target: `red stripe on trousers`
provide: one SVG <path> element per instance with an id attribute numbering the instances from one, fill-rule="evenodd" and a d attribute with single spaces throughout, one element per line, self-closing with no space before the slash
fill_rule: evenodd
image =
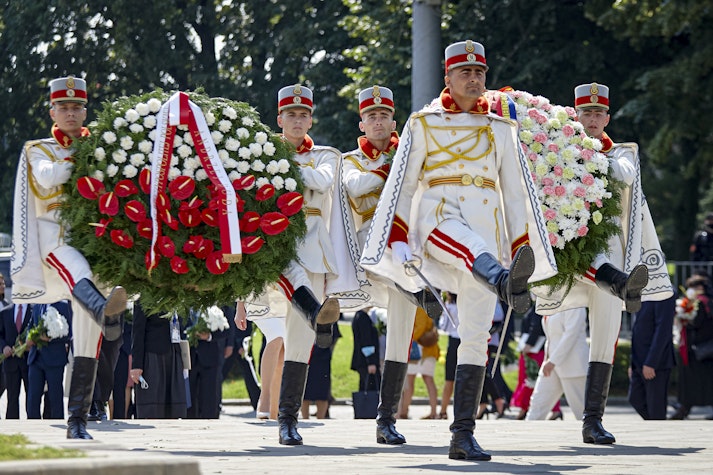
<path id="1" fill-rule="evenodd" d="M 278 279 L 278 284 L 288 299 L 291 301 L 294 293 L 294 288 L 290 282 L 285 276 L 281 274 Z"/>
<path id="2" fill-rule="evenodd" d="M 75 285 L 75 283 L 71 274 L 69 270 L 58 260 L 54 254 L 50 253 L 47 257 L 47 261 L 50 265 L 56 269 L 60 276 L 65 282 L 68 286 L 71 292 Z"/>
<path id="3" fill-rule="evenodd" d="M 474 258 L 469 249 L 437 229 L 435 229 L 429 236 L 428 240 L 438 247 L 456 257 L 463 260 L 468 270 L 472 272 L 472 266 Z"/>

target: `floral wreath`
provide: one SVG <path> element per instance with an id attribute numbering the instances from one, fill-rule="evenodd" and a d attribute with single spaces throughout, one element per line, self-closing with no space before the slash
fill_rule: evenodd
<path id="1" fill-rule="evenodd" d="M 296 255 L 297 244 L 306 232 L 305 217 L 301 211 L 303 186 L 299 172 L 290 159 L 295 149 L 260 121 L 258 113 L 247 104 L 222 98 L 211 98 L 199 92 L 190 94 L 190 101 L 200 108 L 222 167 L 236 195 L 241 253 L 227 261 L 221 249 L 222 215 L 226 214 L 226 191 L 212 181 L 214 165 L 201 160 L 188 126 L 178 124 L 173 143 L 166 146 L 166 186 L 152 202 L 152 152 L 160 134 L 157 128 L 159 113 L 172 94 L 158 90 L 139 96 L 123 97 L 116 101 L 105 103 L 96 120 L 88 125 L 91 135 L 78 141 L 71 183 L 75 186 L 65 186 L 66 200 L 61 210 L 62 220 L 68 225 L 71 244 L 83 253 L 99 281 L 112 285 L 122 285 L 131 294 L 140 294 L 142 306 L 152 312 L 168 312 L 221 305 L 263 291 L 266 285 L 277 280 L 281 272 Z M 156 228 L 160 234 L 154 239 Z"/>
<path id="2" fill-rule="evenodd" d="M 623 184 L 610 176 L 608 157 L 601 153 L 602 145 L 599 140 L 586 135 L 584 128 L 577 120 L 575 109 L 571 107 L 552 105 L 547 98 L 505 88 L 501 91 L 489 91 L 488 95 L 493 109 L 502 116 L 508 105 L 513 103 L 519 127 L 519 138 L 530 169 L 532 178 L 537 188 L 550 244 L 553 249 L 559 274 L 535 284 L 549 286 L 552 291 L 565 287 L 570 288 L 575 277 L 584 275 L 597 255 L 608 252 L 608 239 L 621 232 L 615 218 L 621 214 L 620 195 Z"/>

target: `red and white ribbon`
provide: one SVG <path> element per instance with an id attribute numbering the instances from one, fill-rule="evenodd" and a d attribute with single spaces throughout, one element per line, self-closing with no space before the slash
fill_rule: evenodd
<path id="1" fill-rule="evenodd" d="M 151 186 L 151 211 L 153 230 L 151 253 L 152 268 L 156 258 L 156 243 L 160 237 L 161 225 L 156 204 L 159 194 L 166 189 L 177 125 L 187 125 L 193 140 L 195 150 L 211 183 L 225 194 L 225 200 L 220 200 L 219 217 L 219 227 L 224 263 L 239 262 L 242 254 L 236 195 L 217 151 L 203 113 L 199 107 L 189 100 L 188 94 L 179 91 L 163 104 L 157 115 L 157 134 L 152 153 Z"/>

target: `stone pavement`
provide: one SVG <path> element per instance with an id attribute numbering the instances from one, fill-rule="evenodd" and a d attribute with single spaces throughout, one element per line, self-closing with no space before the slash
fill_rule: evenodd
<path id="1" fill-rule="evenodd" d="M 17 421 L 0 420 L 0 429 L 4 434 L 23 433 L 36 444 L 80 449 L 87 452 L 87 459 L 37 462 L 0 462 L 0 473 L 120 475 L 165 474 L 177 475 L 249 473 L 334 474 L 470 472 L 501 474 L 589 474 L 710 473 L 713 465 L 713 421 L 705 420 L 711 408 L 695 408 L 687 421 L 642 421 L 625 402 L 613 400 L 605 415 L 605 427 L 617 437 L 617 443 L 608 447 L 581 443 L 581 422 L 574 420 L 566 407 L 564 421 L 516 421 L 514 409 L 503 418 L 477 421 L 476 440 L 494 456 L 490 462 L 450 461 L 447 456 L 449 437 L 448 420 L 419 420 L 429 409 L 417 401 L 411 407 L 412 420 L 398 420 L 397 427 L 409 441 L 403 446 L 386 446 L 375 443 L 375 425 L 373 420 L 354 420 L 352 407 L 342 403 L 331 407 L 331 420 L 300 420 L 298 428 L 305 441 L 303 446 L 289 447 L 278 445 L 277 422 L 257 422 L 251 407 L 233 401 L 226 405 L 220 420 L 136 420 L 89 423 L 93 441 L 71 441 L 66 439 L 64 421 L 21 420 Z"/>

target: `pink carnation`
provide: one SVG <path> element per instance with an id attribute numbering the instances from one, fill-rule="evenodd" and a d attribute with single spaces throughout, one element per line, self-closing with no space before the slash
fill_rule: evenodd
<path id="1" fill-rule="evenodd" d="M 542 109 L 548 112 L 552 109 L 552 105 L 550 103 L 546 103 L 542 105 Z"/>
<path id="2" fill-rule="evenodd" d="M 559 150 L 558 144 L 552 143 L 549 145 L 548 146 L 548 150 L 551 152 L 557 153 Z"/>
<path id="3" fill-rule="evenodd" d="M 554 181 L 552 178 L 548 177 L 544 177 L 542 180 L 542 185 L 545 186 L 550 186 L 554 185 Z"/>
<path id="4" fill-rule="evenodd" d="M 551 186 L 545 186 L 544 185 L 543 190 L 544 195 L 554 195 L 555 193 L 555 188 Z"/>
<path id="5" fill-rule="evenodd" d="M 557 165 L 558 166 L 553 167 L 553 172 L 555 175 L 556 176 L 562 176 L 563 172 L 563 168 L 561 166 Z"/>
<path id="6" fill-rule="evenodd" d="M 603 205 L 603 204 L 601 200 L 602 199 L 597 199 L 595 203 L 596 203 L 596 204 L 600 209 Z"/>
<path id="7" fill-rule="evenodd" d="M 590 160 L 593 156 L 594 155 L 594 151 L 589 149 L 584 149 L 581 151 L 581 155 L 584 160 Z"/>
<path id="8" fill-rule="evenodd" d="M 546 143 L 548 139 L 547 134 L 544 133 L 544 132 L 540 132 L 536 134 L 535 134 L 533 138 L 533 140 L 542 144 Z"/>
<path id="9" fill-rule="evenodd" d="M 558 237 L 557 235 L 553 233 L 549 233 L 549 241 L 552 246 L 554 246 L 556 245 L 558 241 Z"/>
<path id="10" fill-rule="evenodd" d="M 590 202 L 586 201 L 585 200 L 584 206 L 586 210 L 589 210 L 591 205 Z"/>
<path id="11" fill-rule="evenodd" d="M 589 186 L 593 185 L 595 181 L 593 176 L 590 174 L 585 174 L 582 178 L 582 183 L 585 185 Z"/>
<path id="12" fill-rule="evenodd" d="M 536 153 L 532 152 L 528 154 L 528 158 L 533 162 L 535 162 L 538 160 L 538 156 Z"/>
<path id="13" fill-rule="evenodd" d="M 537 118 L 539 114 L 537 110 L 535 109 L 529 109 L 528 112 L 528 116 L 533 119 L 537 119 Z"/>
<path id="14" fill-rule="evenodd" d="M 564 125 L 562 129 L 564 135 L 569 138 L 570 137 L 571 137 L 575 134 L 575 130 L 574 129 L 571 125 L 567 124 L 568 125 Z"/>
<path id="15" fill-rule="evenodd" d="M 581 187 L 576 187 L 573 193 L 574 195 L 578 197 L 582 197 L 586 196 L 586 192 L 585 188 Z"/>
<path id="16" fill-rule="evenodd" d="M 539 105 L 539 101 L 538 98 L 533 96 L 533 97 L 530 98 L 528 102 L 529 102 L 529 104 L 535 107 L 536 107 Z"/>
<path id="17" fill-rule="evenodd" d="M 577 233 L 579 237 L 583 237 L 583 236 L 587 235 L 587 234 L 589 230 L 587 226 L 580 226 L 582 227 L 578 228 Z"/>
<path id="18" fill-rule="evenodd" d="M 548 120 L 548 119 L 545 115 L 539 114 L 535 120 L 537 121 L 537 123 L 541 125 L 547 122 Z"/>
<path id="19" fill-rule="evenodd" d="M 546 220 L 551 221 L 555 219 L 557 215 L 556 211 L 550 208 L 548 208 L 544 213 L 544 218 L 545 216 Z"/>
<path id="20" fill-rule="evenodd" d="M 565 187 L 560 185 L 555 187 L 555 195 L 561 197 L 565 195 L 566 194 L 566 190 Z"/>
<path id="21" fill-rule="evenodd" d="M 565 111 L 571 118 L 575 118 L 576 120 L 577 115 L 575 110 L 573 107 L 569 106 L 565 106 Z"/>

